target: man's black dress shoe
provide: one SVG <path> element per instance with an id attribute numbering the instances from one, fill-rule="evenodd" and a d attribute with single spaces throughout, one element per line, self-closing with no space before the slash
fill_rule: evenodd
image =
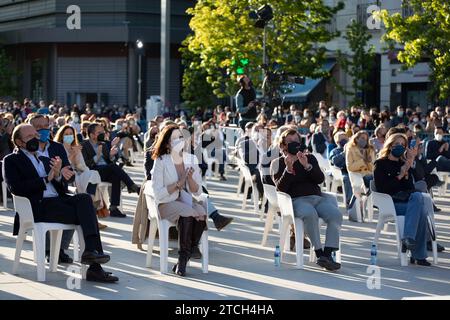
<path id="1" fill-rule="evenodd" d="M 105 254 L 101 254 L 96 251 L 85 251 L 82 256 L 81 261 L 82 264 L 91 265 L 95 263 L 102 264 L 109 262 L 110 258 L 110 256 Z"/>
<path id="2" fill-rule="evenodd" d="M 113 208 L 115 209 L 110 209 L 110 215 L 111 217 L 126 218 L 126 214 L 124 214 L 117 208 Z"/>
<path id="3" fill-rule="evenodd" d="M 114 276 L 110 272 L 106 272 L 103 270 L 97 270 L 93 271 L 88 269 L 86 275 L 86 280 L 89 281 L 95 282 L 110 283 L 116 282 L 120 279 L 118 277 Z"/>

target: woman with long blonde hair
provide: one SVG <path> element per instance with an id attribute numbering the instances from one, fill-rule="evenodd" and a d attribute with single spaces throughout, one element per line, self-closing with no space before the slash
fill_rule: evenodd
<path id="1" fill-rule="evenodd" d="M 349 141 L 345 146 L 346 160 L 346 167 L 349 172 L 358 173 L 362 175 L 364 180 L 365 186 L 368 188 L 371 180 L 373 179 L 373 175 L 375 156 L 375 150 L 373 146 L 369 140 L 369 135 L 366 131 L 362 130 L 352 136 Z"/>
<path id="2" fill-rule="evenodd" d="M 411 250 L 411 263 L 417 262 L 418 265 L 427 266 L 431 265 L 427 260 L 427 222 L 428 216 L 433 210 L 433 205 L 430 197 L 417 191 L 414 186 L 413 176 L 411 172 L 411 168 L 417 153 L 417 147 L 413 148 L 408 148 L 408 140 L 406 135 L 398 133 L 390 136 L 386 141 L 383 148 L 380 152 L 380 158 L 375 162 L 374 179 L 377 192 L 385 193 L 392 196 L 397 216 L 405 216 L 403 239 L 402 237 L 402 251 Z"/>

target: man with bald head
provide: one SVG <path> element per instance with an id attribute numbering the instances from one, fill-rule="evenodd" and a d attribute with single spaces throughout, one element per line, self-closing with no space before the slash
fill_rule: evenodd
<path id="1" fill-rule="evenodd" d="M 68 195 L 67 182 L 71 180 L 74 174 L 68 167 L 62 167 L 62 161 L 60 157 L 52 157 L 45 166 L 38 155 L 40 135 L 32 125 L 22 124 L 14 129 L 12 139 L 16 150 L 4 159 L 5 173 L 5 180 L 11 193 L 29 199 L 32 209 L 35 222 L 43 222 L 81 225 L 86 246 L 80 263 L 90 265 L 87 274 L 87 281 L 108 282 L 115 282 L 119 279 L 101 268 L 101 264 L 107 263 L 110 259 L 109 255 L 105 255 L 103 251 L 96 218 L 96 212 L 90 195 L 86 194 Z"/>

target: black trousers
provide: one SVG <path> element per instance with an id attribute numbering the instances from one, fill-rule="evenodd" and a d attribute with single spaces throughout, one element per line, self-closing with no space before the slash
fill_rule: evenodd
<path id="1" fill-rule="evenodd" d="M 81 225 L 86 245 L 86 250 L 92 251 L 96 250 L 101 253 L 103 252 L 97 220 L 96 213 L 91 196 L 87 194 L 78 194 L 73 196 L 67 196 L 43 199 L 40 206 L 40 213 L 39 217 L 35 217 L 36 222 L 44 222 Z"/>
<path id="2" fill-rule="evenodd" d="M 97 166 L 93 169 L 98 171 L 103 182 L 108 182 L 112 184 L 111 201 L 111 206 L 120 206 L 121 188 L 121 182 L 124 182 L 129 189 L 134 185 L 134 183 L 125 171 L 115 164 L 109 164 L 107 165 Z"/>

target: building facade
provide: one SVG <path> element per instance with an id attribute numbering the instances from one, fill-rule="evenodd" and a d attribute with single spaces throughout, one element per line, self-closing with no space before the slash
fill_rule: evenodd
<path id="1" fill-rule="evenodd" d="M 18 82 L 20 95 L 35 99 L 54 100 L 69 104 L 77 103 L 82 104 L 86 103 L 112 105 L 126 105 L 133 106 L 137 104 L 139 90 L 143 103 L 150 95 L 160 95 L 160 44 L 161 0 L 79 0 L 75 2 L 80 11 L 73 11 L 73 1 L 65 0 L 0 0 L 0 42 L 12 57 L 21 77 Z M 171 49 L 169 106 L 177 105 L 180 101 L 182 70 L 181 59 L 178 49 L 189 32 L 189 17 L 186 13 L 186 9 L 195 4 L 193 0 L 171 0 Z M 140 51 L 135 44 L 138 39 L 144 43 L 144 48 Z M 78 20 L 80 29 L 76 26 Z"/>
<path id="2" fill-rule="evenodd" d="M 425 62 L 421 63 L 406 71 L 401 70 L 402 66 L 396 58 L 396 53 L 388 51 L 385 44 L 380 41 L 384 31 L 381 23 L 381 27 L 368 30 L 372 37 L 370 44 L 375 47 L 376 56 L 375 66 L 369 81 L 373 89 L 365 93 L 365 101 L 368 106 L 379 106 L 383 108 L 392 109 L 399 105 L 414 107 L 418 105 L 425 110 L 430 103 L 428 95 L 431 85 L 429 64 Z M 335 39 L 326 45 L 331 57 L 338 50 L 351 55 L 347 42 L 343 37 L 346 29 L 353 19 L 366 25 L 368 20 L 372 18 L 368 8 L 372 6 L 387 10 L 391 13 L 399 13 L 405 16 L 413 14 L 408 8 L 402 8 L 402 0 L 346 0 L 344 9 L 337 14 L 330 28 L 341 31 L 341 37 Z M 327 92 L 330 103 L 341 106 L 348 106 L 352 98 L 336 91 Z M 341 85 L 351 91 L 351 78 L 341 70 L 338 64 L 332 74 Z M 330 5 L 335 5 L 339 0 L 325 0 Z"/>

